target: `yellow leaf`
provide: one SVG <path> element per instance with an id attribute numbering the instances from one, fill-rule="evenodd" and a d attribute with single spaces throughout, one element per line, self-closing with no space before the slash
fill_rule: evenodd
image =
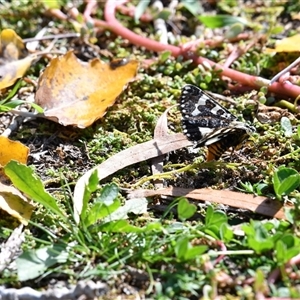
<path id="1" fill-rule="evenodd" d="M 36 59 L 36 55 L 30 55 L 24 58 L 22 56 L 24 48 L 25 48 L 21 38 L 11 29 L 4 29 L 0 34 L 0 90 L 10 86 L 14 84 L 16 80 L 24 76 L 24 75 L 27 70 L 31 65 L 32 61 Z"/>
<path id="2" fill-rule="evenodd" d="M 295 36 L 285 38 L 277 42 L 274 49 L 270 49 L 268 48 L 267 47 L 266 52 L 299 52 L 300 50 L 300 34 L 293 35 Z"/>
<path id="3" fill-rule="evenodd" d="M 28 56 L 26 58 L 8 63 L 2 66 L 0 66 L 0 90 L 10 86 L 14 84 L 16 80 L 24 76 L 24 75 L 28 69 L 31 65 L 32 61 L 37 58 L 34 56 Z"/>
<path id="4" fill-rule="evenodd" d="M 13 141 L 4 136 L 0 136 L 0 165 L 4 166 L 11 160 L 15 160 L 20 162 L 21 163 L 26 164 L 29 151 L 29 148 L 17 141 Z"/>
<path id="5" fill-rule="evenodd" d="M 24 49 L 24 45 L 22 39 L 16 34 L 14 30 L 10 29 L 5 29 L 1 31 L 0 36 L 0 51 L 2 59 L 8 61 L 18 60 L 21 55 L 22 50 Z"/>
<path id="6" fill-rule="evenodd" d="M 106 112 L 107 108 L 113 105 L 116 99 L 129 82 L 133 79 L 136 73 L 138 65 L 138 61 L 119 60 L 108 64 L 98 59 L 94 59 L 87 63 L 81 61 L 70 51 L 66 55 L 53 59 L 40 77 L 35 99 L 38 105 L 45 109 L 44 116 L 63 125 L 74 125 L 80 128 L 84 128 L 90 125 L 96 120 L 102 117 Z"/>
<path id="7" fill-rule="evenodd" d="M 28 201 L 25 196 L 22 195 L 18 190 L 13 187 L 5 185 L 1 183 L 0 184 L 0 209 L 1 209 L 11 216 L 15 218 L 20 222 L 25 225 L 27 225 L 32 213 L 32 212 L 35 207 L 28 203 Z M 2 216 L 2 221 L 4 221 L 3 218 Z"/>

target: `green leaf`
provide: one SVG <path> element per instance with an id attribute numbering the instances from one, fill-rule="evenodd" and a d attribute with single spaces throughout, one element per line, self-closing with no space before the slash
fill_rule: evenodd
<path id="1" fill-rule="evenodd" d="M 40 106 L 35 103 L 31 103 L 25 102 L 32 107 L 39 113 L 43 113 L 44 111 L 44 109 Z"/>
<path id="2" fill-rule="evenodd" d="M 270 233 L 270 230 L 275 226 L 271 224 L 262 224 L 261 222 L 257 221 L 251 221 L 250 224 L 244 224 L 242 227 L 247 237 L 247 241 L 248 247 L 249 247 L 258 253 L 262 253 L 262 252 L 270 250 L 274 248 L 274 242 L 273 237 Z M 269 230 L 266 229 L 269 228 Z"/>
<path id="3" fill-rule="evenodd" d="M 7 102 L 15 96 L 19 89 L 22 82 L 22 79 L 19 79 L 14 85 L 12 90 L 11 90 L 6 98 L 0 101 L 0 103 L 1 105 Z"/>
<path id="4" fill-rule="evenodd" d="M 287 137 L 291 137 L 293 133 L 292 130 L 292 125 L 290 120 L 286 117 L 282 117 L 280 123 L 281 123 L 281 127 L 284 132 L 284 135 Z"/>
<path id="5" fill-rule="evenodd" d="M 169 51 L 165 51 L 161 53 L 159 59 L 161 63 L 163 63 L 168 59 L 170 58 L 171 54 L 171 52 Z"/>
<path id="6" fill-rule="evenodd" d="M 262 253 L 262 252 L 270 250 L 274 248 L 274 242 L 270 239 L 261 239 L 257 237 L 249 237 L 248 240 L 248 246 L 252 249 L 257 253 Z"/>
<path id="7" fill-rule="evenodd" d="M 59 208 L 57 204 L 57 200 L 53 197 L 47 192 L 45 190 L 42 182 L 36 175 L 31 168 L 25 165 L 18 162 L 11 160 L 4 168 L 5 173 L 9 178 L 13 182 L 14 186 L 20 190 L 33 200 L 41 204 L 45 207 L 64 219 L 66 219 L 66 213 Z"/>
<path id="8" fill-rule="evenodd" d="M 189 203 L 189 201 L 185 198 L 181 198 L 179 201 L 177 209 L 178 216 L 180 220 L 184 221 L 184 220 L 188 219 L 194 215 L 197 209 L 197 207 L 193 204 Z"/>
<path id="9" fill-rule="evenodd" d="M 21 100 L 16 99 L 8 102 L 4 104 L 1 104 L 0 102 L 0 111 L 5 112 L 3 111 L 8 111 L 15 108 L 20 105 L 25 103 L 26 104 L 31 106 L 36 109 L 38 113 L 43 113 L 44 111 L 40 106 L 34 103 L 28 103 L 27 101 Z M 2 100 L 1 102 L 3 102 Z"/>
<path id="10" fill-rule="evenodd" d="M 254 289 L 256 293 L 261 292 L 259 293 L 263 293 L 265 292 L 265 288 L 267 285 L 264 272 L 260 269 L 257 269 L 256 271 L 254 285 Z"/>
<path id="11" fill-rule="evenodd" d="M 279 263 L 283 264 L 288 262 L 290 259 L 299 254 L 299 238 L 296 238 L 294 235 L 290 234 L 285 234 L 276 241 L 276 257 Z"/>
<path id="12" fill-rule="evenodd" d="M 296 223 L 295 222 L 295 209 L 291 208 L 284 207 L 284 211 L 286 219 L 286 220 L 292 224 Z"/>
<path id="13" fill-rule="evenodd" d="M 120 207 L 115 211 L 103 219 L 103 222 L 109 222 L 111 221 L 124 219 L 128 218 L 128 213 L 133 213 L 137 215 L 140 214 L 146 213 L 147 211 L 148 202 L 146 198 L 133 198 L 135 199 L 130 199 L 126 201 L 124 205 Z"/>
<path id="14" fill-rule="evenodd" d="M 295 237 L 291 234 L 285 234 L 280 240 L 288 247 L 286 248 L 291 248 L 295 246 Z"/>
<path id="15" fill-rule="evenodd" d="M 117 198 L 119 191 L 119 187 L 114 183 L 112 183 L 107 185 L 102 189 L 100 197 L 97 198 L 96 201 L 104 204 L 107 206 L 109 206 L 113 204 L 115 199 Z"/>
<path id="16" fill-rule="evenodd" d="M 95 169 L 94 173 L 93 171 L 90 176 L 86 185 L 85 186 L 85 192 L 84 194 L 82 210 L 80 214 L 81 219 L 84 219 L 86 215 L 87 211 L 88 202 L 90 201 L 91 195 L 94 192 L 98 189 L 99 179 L 98 173 Z"/>
<path id="17" fill-rule="evenodd" d="M 181 2 L 186 9 L 192 14 L 195 16 L 197 16 L 202 13 L 203 13 L 203 8 L 200 1 L 198 0 L 181 0 Z"/>
<path id="18" fill-rule="evenodd" d="M 113 221 L 102 224 L 96 225 L 91 227 L 91 232 L 96 234 L 100 232 L 110 232 L 114 233 L 118 232 L 129 233 L 152 232 L 162 232 L 165 230 L 162 224 L 158 222 L 154 222 L 149 224 L 144 227 L 139 227 L 132 225 L 126 220 L 115 220 L 117 221 Z"/>
<path id="19" fill-rule="evenodd" d="M 99 220 L 109 215 L 113 212 L 120 207 L 121 203 L 120 202 L 117 198 L 119 190 L 118 186 L 116 184 L 112 183 L 113 184 L 106 185 L 103 189 L 101 193 L 100 197 L 97 198 L 95 202 L 91 207 L 88 214 L 86 214 L 86 218 L 84 219 L 84 223 L 86 227 L 87 227 L 95 223 Z"/>
<path id="20" fill-rule="evenodd" d="M 278 168 L 278 169 L 275 173 L 277 176 L 280 184 L 283 180 L 284 180 L 290 176 L 297 174 L 299 173 L 294 169 L 285 167 L 286 166 L 282 166 Z"/>
<path id="21" fill-rule="evenodd" d="M 138 5 L 136 7 L 134 15 L 134 20 L 137 24 L 138 23 L 141 16 L 142 16 L 146 9 L 149 5 L 151 0 L 142 0 L 144 1 L 139 1 Z"/>
<path id="22" fill-rule="evenodd" d="M 284 180 L 283 180 L 278 189 L 277 193 L 280 195 L 287 195 L 294 191 L 299 185 L 300 183 L 300 178 L 299 174 L 295 174 L 290 176 Z"/>
<path id="23" fill-rule="evenodd" d="M 172 13 L 169 9 L 164 9 L 160 11 L 155 17 L 155 19 L 162 19 L 166 21 L 168 20 Z"/>
<path id="24" fill-rule="evenodd" d="M 223 27 L 228 25 L 232 25 L 236 23 L 240 23 L 245 25 L 247 26 L 248 25 L 248 21 L 246 19 L 229 15 L 216 15 L 214 16 L 199 16 L 198 18 L 206 27 L 211 28 L 218 28 Z"/>
<path id="25" fill-rule="evenodd" d="M 139 233 L 143 231 L 143 229 L 139 227 L 131 225 L 127 220 L 118 220 L 114 221 L 108 222 L 107 223 L 94 226 L 91 228 L 91 232 L 99 233 L 100 232 L 110 232 L 114 233 L 118 232 L 129 233 Z"/>
<path id="26" fill-rule="evenodd" d="M 213 206 L 208 206 L 206 213 L 205 222 L 205 233 L 206 231 L 209 235 L 211 231 L 212 232 L 214 233 L 215 237 L 220 237 L 220 228 L 223 223 L 227 224 L 227 217 L 225 213 L 221 211 L 213 211 L 215 210 L 211 207 Z"/>
<path id="27" fill-rule="evenodd" d="M 26 102 L 22 100 L 13 100 L 11 101 L 10 101 L 2 105 L 0 105 L 1 112 L 2 111 L 8 111 L 15 108 L 20 105 Z"/>
<path id="28" fill-rule="evenodd" d="M 230 27 L 225 34 L 225 36 L 227 39 L 231 39 L 237 37 L 237 35 L 238 35 L 244 31 L 245 27 L 243 24 L 239 23 L 236 23 L 231 26 Z"/>
<path id="29" fill-rule="evenodd" d="M 41 1 L 47 9 L 59 9 L 61 5 L 61 1 L 59 0 L 41 0 Z"/>
<path id="30" fill-rule="evenodd" d="M 275 246 L 276 253 L 276 257 L 277 261 L 281 264 L 283 264 L 287 261 L 285 261 L 286 251 L 286 245 L 280 240 L 278 240 Z"/>
<path id="31" fill-rule="evenodd" d="M 184 256 L 185 261 L 186 260 L 190 260 L 194 259 L 199 256 L 206 252 L 208 250 L 208 246 L 204 245 L 201 245 L 197 246 L 193 246 L 187 250 L 187 251 Z"/>
<path id="32" fill-rule="evenodd" d="M 121 202 L 117 199 L 115 199 L 115 200 L 112 204 L 108 206 L 104 204 L 99 202 L 94 204 L 92 209 L 91 210 L 88 214 L 83 222 L 85 225 L 87 227 L 94 224 L 98 221 L 108 216 L 118 209 L 121 205 Z"/>
<path id="33" fill-rule="evenodd" d="M 259 182 L 253 185 L 255 190 L 256 194 L 261 196 L 262 194 L 263 196 L 263 190 L 267 188 L 268 186 L 268 184 Z"/>
<path id="34" fill-rule="evenodd" d="M 240 182 L 240 186 L 241 185 L 243 189 L 240 190 L 244 190 L 246 192 L 250 193 L 254 193 L 254 189 L 251 183 L 249 182 L 244 182 L 246 183 Z"/>
<path id="35" fill-rule="evenodd" d="M 300 184 L 300 176 L 298 172 L 296 170 L 282 166 L 278 168 L 278 169 L 274 174 L 272 179 L 275 193 L 278 199 L 281 199 L 282 195 L 287 195 L 296 189 Z"/>
<path id="36" fill-rule="evenodd" d="M 233 238 L 234 236 L 233 231 L 229 226 L 227 223 L 223 223 L 222 225 L 221 223 L 220 230 L 220 236 L 222 241 L 226 242 L 230 242 Z"/>
<path id="37" fill-rule="evenodd" d="M 300 138 L 300 125 L 298 125 L 297 129 L 297 133 L 299 140 Z"/>
<path id="38" fill-rule="evenodd" d="M 187 237 L 183 237 L 178 240 L 177 241 L 174 249 L 176 257 L 181 261 L 185 260 L 185 256 L 187 252 L 191 247 L 191 245 L 188 238 Z"/>
<path id="39" fill-rule="evenodd" d="M 189 241 L 188 237 L 183 237 L 179 239 L 178 239 L 175 245 L 174 249 L 176 257 L 181 261 L 185 261 L 194 259 L 198 256 L 202 255 L 203 253 L 207 251 L 208 247 L 207 245 L 192 246 L 190 242 Z"/>
<path id="40" fill-rule="evenodd" d="M 18 277 L 19 281 L 25 281 L 36 278 L 39 276 L 43 275 L 48 268 L 58 263 L 62 264 L 66 262 L 69 256 L 67 250 L 66 251 L 67 246 L 60 244 L 57 244 L 45 247 L 35 250 L 29 250 L 24 252 L 18 257 L 16 261 Z"/>
<path id="41" fill-rule="evenodd" d="M 77 182 L 76 187 L 79 192 L 77 193 L 83 196 L 81 197 L 77 197 L 73 198 L 73 209 L 74 219 L 77 224 L 78 224 L 80 220 L 85 220 L 86 216 L 88 202 L 90 201 L 91 195 L 94 192 L 98 189 L 98 184 L 100 179 L 97 170 L 85 174 L 85 176 L 89 175 L 88 176 L 85 180 L 81 180 Z"/>

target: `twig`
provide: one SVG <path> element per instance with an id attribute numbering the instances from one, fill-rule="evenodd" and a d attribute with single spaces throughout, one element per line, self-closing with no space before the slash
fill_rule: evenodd
<path id="1" fill-rule="evenodd" d="M 18 129 L 20 125 L 24 120 L 25 119 L 24 117 L 19 115 L 19 116 L 13 118 L 9 126 L 5 129 L 1 135 L 1 136 L 8 137 L 9 137 L 12 132 Z"/>
<path id="2" fill-rule="evenodd" d="M 51 39 L 55 39 L 70 38 L 78 37 L 81 35 L 78 33 L 69 33 L 65 34 L 49 35 L 48 36 L 38 37 L 23 39 L 24 44 L 25 43 L 29 43 L 29 42 L 45 40 Z"/>
<path id="3" fill-rule="evenodd" d="M 294 67 L 300 63 L 300 57 L 297 59 L 287 67 L 280 72 L 276 75 L 270 80 L 270 84 L 274 83 L 276 81 L 282 76 L 286 73 L 287 73 Z"/>

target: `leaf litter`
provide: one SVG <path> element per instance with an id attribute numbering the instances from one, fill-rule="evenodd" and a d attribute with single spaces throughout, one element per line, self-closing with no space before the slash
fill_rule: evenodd
<path id="1" fill-rule="evenodd" d="M 27 71 L 30 67 L 33 62 L 37 59 L 37 55 L 33 54 L 29 55 L 24 54 L 25 50 L 24 44 L 21 38 L 16 34 L 14 30 L 10 29 L 5 29 L 1 31 L 0 38 L 0 91 L 14 84 L 16 80 L 24 76 Z"/>
<path id="2" fill-rule="evenodd" d="M 163 175 L 161 166 L 162 162 L 161 155 L 170 152 L 168 151 L 178 150 L 184 146 L 188 146 L 187 142 L 181 134 L 174 134 L 171 138 L 167 135 L 162 134 L 162 135 L 159 139 L 155 133 L 153 140 L 145 146 L 145 143 L 139 144 L 131 148 L 127 148 L 128 152 L 124 154 L 124 152 L 119 152 L 120 156 L 114 155 L 102 164 L 92 169 L 97 171 L 100 179 L 104 179 L 108 176 L 131 164 L 135 164 L 142 161 L 151 159 L 152 157 L 161 156 L 158 161 L 153 163 L 154 165 L 158 166 L 157 179 L 161 175 Z M 154 191 L 150 192 L 146 190 L 136 191 L 140 192 L 143 197 L 151 195 L 168 195 L 172 194 L 179 195 L 183 193 L 187 193 L 191 199 L 198 199 L 214 201 L 215 197 L 219 197 L 225 203 L 230 203 L 234 207 L 234 201 L 238 201 L 240 199 L 241 193 L 239 193 L 223 190 L 224 191 L 213 191 L 201 189 L 189 190 L 183 190 L 179 191 L 175 189 L 172 191 L 168 188 L 163 190 Z M 246 195 L 246 201 L 236 202 L 240 205 L 245 207 L 251 203 L 250 198 L 257 200 L 252 203 L 250 209 L 254 211 L 259 211 L 259 206 L 261 205 L 264 212 L 269 209 L 268 202 L 268 198 L 264 197 L 255 197 L 251 195 L 241 194 Z M 282 209 L 278 203 L 270 208 L 271 214 L 278 212 L 277 217 L 282 218 Z M 83 177 L 78 182 L 79 193 L 77 194 L 75 189 L 74 195 L 82 196 L 80 189 L 83 189 Z M 73 125 L 85 126 L 76 120 Z M 229 199 L 224 199 L 222 193 L 226 194 Z M 175 145 L 176 141 L 180 141 L 180 143 Z M 210 196 L 204 196 L 205 192 Z M 213 199 L 208 197 L 213 195 Z M 216 192 L 220 192 L 221 194 L 214 193 Z M 265 199 L 267 203 L 264 203 Z"/>
<path id="3" fill-rule="evenodd" d="M 129 82 L 133 80 L 137 72 L 138 62 L 133 60 L 129 61 L 122 65 L 112 66 L 96 58 L 87 63 L 83 62 L 76 58 L 71 50 L 63 56 L 52 59 L 40 77 L 35 97 L 36 103 L 45 109 L 44 116 L 65 126 L 72 125 L 82 128 L 89 126 L 104 115 L 108 107 L 112 106 L 120 94 Z"/>

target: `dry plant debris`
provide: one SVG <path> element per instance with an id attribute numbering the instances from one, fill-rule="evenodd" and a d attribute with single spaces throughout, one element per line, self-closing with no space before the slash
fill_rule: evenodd
<path id="1" fill-rule="evenodd" d="M 9 139 L 1 136 L 0 162 L 4 172 L 3 182 L 14 186 L 0 185 L 1 224 L 0 235 L 5 257 L 0 262 L 1 276 L 0 297 L 58 297 L 57 285 L 64 286 L 64 297 L 102 297 L 114 299 L 127 295 L 155 299 L 251 299 L 300 298 L 299 256 L 300 146 L 298 54 L 295 40 L 299 34 L 296 11 L 300 9 L 296 1 L 273 3 L 230 3 L 226 1 L 169 1 L 85 1 L 82 5 L 43 0 L 37 3 L 28 0 L 26 8 L 9 3 L 0 4 L 1 25 L 4 29 L 0 36 L 0 60 L 1 122 L 13 121 L 5 133 L 12 132 Z M 222 104 L 242 125 L 251 124 L 256 130 L 247 142 L 234 152 L 228 151 L 217 161 L 204 161 L 205 147 L 195 150 L 181 132 L 179 113 L 176 109 L 182 88 L 187 83 L 232 97 L 231 101 Z M 215 109 L 202 99 L 199 103 L 209 109 Z M 274 37 L 287 36 L 279 43 L 274 43 Z M 20 227 L 8 238 L 13 228 L 20 223 Z M 192 116 L 202 109 L 198 107 L 192 110 Z M 26 50 L 26 42 L 31 42 L 30 51 Z M 33 289 L 15 289 L 30 285 Z M 81 278 L 93 280 L 81 283 Z"/>
<path id="2" fill-rule="evenodd" d="M 32 63 L 36 58 L 36 55 L 24 55 L 25 49 L 24 43 L 20 37 L 16 34 L 14 30 L 10 29 L 5 29 L 1 31 L 0 38 L 0 90 L 9 87 L 14 84 L 16 80 L 24 76 L 26 72 L 30 67 Z"/>
<path id="3" fill-rule="evenodd" d="M 138 65 L 138 61 L 128 61 L 124 64 L 116 65 L 105 63 L 98 59 L 93 59 L 87 63 L 79 61 L 71 50 L 63 56 L 52 59 L 50 63 L 40 77 L 35 97 L 36 103 L 45 109 L 44 114 L 46 118 L 56 121 L 63 125 L 74 125 L 80 128 L 84 128 L 89 126 L 104 115 L 108 107 L 112 106 L 119 95 L 136 74 Z"/>

